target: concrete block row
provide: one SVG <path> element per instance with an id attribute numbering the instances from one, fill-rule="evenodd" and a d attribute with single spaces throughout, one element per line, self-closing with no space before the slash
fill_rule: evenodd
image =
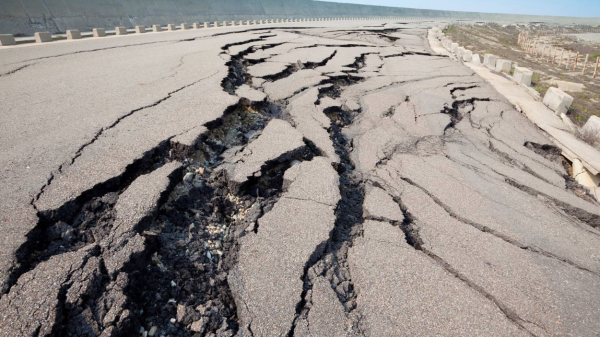
<path id="1" fill-rule="evenodd" d="M 392 19 L 404 19 L 395 17 L 361 18 L 345 18 L 339 17 L 333 18 L 300 18 L 288 19 L 248 20 L 244 21 L 240 20 L 239 22 L 234 21 L 228 22 L 224 21 L 220 24 L 216 20 L 211 27 L 230 26 L 255 25 L 292 22 L 332 21 L 351 20 L 369 20 Z M 53 40 L 51 32 L 35 32 L 35 41 L 38 43 L 52 42 Z M 180 30 L 187 30 L 192 28 L 196 29 L 203 28 L 210 28 L 211 24 L 207 21 L 202 24 L 196 22 L 191 25 L 183 22 L 179 27 Z M 15 45 L 16 41 L 13 35 L 9 34 L 0 34 L 0 46 L 8 46 Z M 68 40 L 82 39 L 82 35 L 80 31 L 76 29 L 71 29 L 66 31 Z M 106 37 L 106 31 L 102 28 L 94 28 L 92 31 L 92 37 Z M 115 28 L 115 35 L 128 35 L 128 28 L 120 26 Z M 142 34 L 148 31 L 145 26 L 137 25 L 134 28 L 136 34 Z M 159 32 L 163 31 L 162 25 L 152 25 L 152 32 Z M 178 30 L 174 24 L 168 24 L 165 30 L 172 31 Z M 437 32 L 441 37 L 444 33 L 439 28 Z"/>

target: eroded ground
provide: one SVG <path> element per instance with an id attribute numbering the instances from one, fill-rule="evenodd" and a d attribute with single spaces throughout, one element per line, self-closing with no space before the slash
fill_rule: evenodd
<path id="1" fill-rule="evenodd" d="M 430 336 L 594 336 L 600 329 L 600 207 L 592 198 L 579 193 L 562 165 L 560 155 L 539 130 L 472 71 L 447 57 L 434 55 L 427 44 L 427 23 L 345 23 L 337 27 L 285 26 L 215 34 L 185 32 L 158 38 L 145 36 L 99 43 L 104 45 L 63 45 L 71 50 L 22 48 L 3 51 L 0 82 L 2 102 L 2 220 L 0 334 L 4 336 Z"/>

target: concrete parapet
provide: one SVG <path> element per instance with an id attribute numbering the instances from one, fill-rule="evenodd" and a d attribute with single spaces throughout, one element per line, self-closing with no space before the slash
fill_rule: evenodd
<path id="1" fill-rule="evenodd" d="M 135 26 L 135 30 L 137 34 L 141 34 L 146 32 L 145 27 L 146 26 Z"/>
<path id="2" fill-rule="evenodd" d="M 120 26 L 115 28 L 115 34 L 118 35 L 127 35 L 127 28 L 122 26 Z"/>
<path id="3" fill-rule="evenodd" d="M 181 30 L 186 30 L 190 29 L 190 25 L 186 23 L 182 23 L 180 26 Z"/>
<path id="4" fill-rule="evenodd" d="M 533 76 L 533 72 L 527 68 L 521 67 L 516 67 L 513 75 L 513 79 L 516 83 L 524 85 L 530 87 L 531 85 L 531 81 Z"/>
<path id="5" fill-rule="evenodd" d="M 495 71 L 509 73 L 512 67 L 512 61 L 504 59 L 498 59 L 496 63 Z"/>
<path id="6" fill-rule="evenodd" d="M 481 65 L 481 59 L 479 54 L 473 54 L 471 61 L 471 63 L 478 65 Z"/>
<path id="7" fill-rule="evenodd" d="M 552 110 L 558 115 L 561 113 L 567 113 L 569 108 L 573 101 L 573 97 L 572 97 L 561 90 L 554 87 L 550 87 L 545 95 L 542 103 Z"/>
<path id="8" fill-rule="evenodd" d="M 104 37 L 106 36 L 105 29 L 101 28 L 93 28 L 93 36 L 96 37 Z"/>
<path id="9" fill-rule="evenodd" d="M 176 29 L 176 28 L 175 24 L 168 24 L 167 26 L 167 30 L 170 31 L 175 31 Z"/>
<path id="10" fill-rule="evenodd" d="M 583 126 L 582 131 L 582 132 L 587 133 L 599 135 L 597 136 L 600 137 L 600 118 L 596 116 L 593 115 L 589 117 L 589 118 L 585 125 Z"/>
<path id="11" fill-rule="evenodd" d="M 470 62 L 472 60 L 473 56 L 473 55 L 472 51 L 468 50 L 465 50 L 462 56 L 462 60 L 465 62 Z"/>
<path id="12" fill-rule="evenodd" d="M 451 46 L 450 51 L 454 54 L 456 55 L 458 51 L 459 46 L 458 43 L 452 43 Z"/>
<path id="13" fill-rule="evenodd" d="M 81 39 L 82 37 L 80 31 L 75 29 L 70 29 L 72 30 L 67 30 L 67 39 L 72 40 L 77 39 Z"/>
<path id="14" fill-rule="evenodd" d="M 162 30 L 162 26 L 157 24 L 154 24 L 152 27 L 153 32 L 161 32 Z"/>
<path id="15" fill-rule="evenodd" d="M 0 46 L 4 46 L 15 45 L 16 43 L 14 36 L 11 34 L 0 34 Z"/>
<path id="16" fill-rule="evenodd" d="M 496 63 L 499 58 L 496 56 L 492 54 L 485 54 L 484 56 L 483 65 L 489 68 L 490 69 L 494 70 L 496 66 Z"/>
<path id="17" fill-rule="evenodd" d="M 52 40 L 52 36 L 50 32 L 36 32 L 35 35 L 35 39 L 36 43 L 40 43 L 51 42 Z"/>

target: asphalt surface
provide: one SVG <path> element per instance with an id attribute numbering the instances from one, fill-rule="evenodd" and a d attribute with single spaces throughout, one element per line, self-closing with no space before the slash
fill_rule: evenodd
<path id="1" fill-rule="evenodd" d="M 182 31 L 2 48 L 0 52 L 0 158 L 2 169 L 0 176 L 0 336 L 430 336 L 597 336 L 600 328 L 600 205 L 591 197 L 576 193 L 561 161 L 542 132 L 481 78 L 457 61 L 431 51 L 426 34 L 431 22 L 307 22 L 303 23 Z"/>

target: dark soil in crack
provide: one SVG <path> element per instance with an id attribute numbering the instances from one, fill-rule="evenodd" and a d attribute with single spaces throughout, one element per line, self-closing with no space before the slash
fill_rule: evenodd
<path id="1" fill-rule="evenodd" d="M 318 67 L 325 66 L 337 53 L 336 49 L 331 55 L 319 62 L 307 62 L 303 63 L 299 61 L 296 63 L 289 65 L 282 71 L 278 73 L 271 75 L 261 77 L 266 80 L 271 82 L 279 80 L 290 76 L 294 73 L 300 70 L 305 69 L 314 69 Z"/>
<path id="2" fill-rule="evenodd" d="M 260 177 L 252 179 L 242 186 L 231 187 L 223 170 L 219 169 L 224 151 L 236 146 L 245 146 L 264 128 L 269 120 L 282 116 L 279 107 L 269 103 L 251 103 L 246 101 L 239 104 L 226 113 L 221 119 L 212 124 L 195 150 L 184 160 L 188 171 L 193 177 L 179 183 L 159 213 L 157 220 L 150 226 L 145 235 L 156 236 L 157 244 L 150 258 L 132 276 L 133 281 L 127 292 L 132 301 L 130 311 L 134 313 L 136 324 L 145 331 L 156 329 L 160 335 L 171 336 L 234 336 L 239 330 L 236 306 L 227 282 L 228 271 L 237 263 L 238 239 L 248 231 L 256 231 L 257 219 L 269 211 L 281 196 L 284 172 L 296 162 L 313 159 L 314 154 L 309 146 L 266 163 L 262 168 Z"/>
<path id="3" fill-rule="evenodd" d="M 275 43 L 258 46 L 251 46 L 235 55 L 231 56 L 231 60 L 226 63 L 228 70 L 228 76 L 223 79 L 221 85 L 225 91 L 234 96 L 237 88 L 245 84 L 252 84 L 252 77 L 247 72 L 247 68 L 249 65 L 256 64 L 263 62 L 265 60 L 252 60 L 244 59 L 247 55 L 258 50 L 264 50 L 278 46 L 284 43 Z M 258 39 L 254 39 L 231 45 L 239 45 L 255 41 L 263 41 L 272 35 L 262 36 Z M 223 47 L 225 51 L 230 45 L 228 45 Z"/>
<path id="4" fill-rule="evenodd" d="M 106 237 L 112 228 L 115 213 L 113 209 L 119 196 L 137 177 L 151 172 L 174 159 L 170 154 L 168 140 L 145 153 L 143 157 L 128 166 L 122 174 L 106 181 L 83 193 L 75 199 L 64 204 L 58 209 L 45 212 L 38 212 L 38 225 L 27 235 L 28 239 L 19 249 L 16 253 L 18 266 L 10 275 L 6 294 L 22 274 L 34 269 L 38 264 L 56 255 L 77 250 L 90 244 L 95 243 Z"/>
<path id="5" fill-rule="evenodd" d="M 449 124 L 445 127 L 444 131 L 455 127 L 464 117 L 466 115 L 470 114 L 475 108 L 475 102 L 481 101 L 486 102 L 491 100 L 487 98 L 469 98 L 471 99 L 459 100 L 453 102 L 451 107 L 445 106 L 443 110 L 439 113 L 447 114 L 450 116 L 451 120 Z"/>
<path id="6" fill-rule="evenodd" d="M 352 281 L 347 260 L 348 256 L 348 250 L 352 247 L 354 239 L 362 235 L 364 191 L 364 184 L 359 174 L 355 172 L 355 167 L 350 158 L 350 153 L 352 149 L 352 145 L 343 132 L 343 127 L 350 125 L 358 113 L 345 111 L 338 108 L 327 109 L 326 114 L 332 121 L 332 125 L 329 131 L 336 152 L 340 158 L 340 162 L 336 168 L 339 174 L 340 191 L 341 197 L 335 211 L 336 219 L 334 227 L 330 234 L 329 239 L 317 248 L 305 266 L 303 278 L 304 284 L 301 300 L 296 307 L 296 317 L 287 336 L 294 336 L 294 332 L 298 319 L 307 317 L 308 313 L 311 309 L 312 302 L 309 298 L 313 283 L 313 277 L 322 276 L 329 281 L 332 288 L 337 295 L 340 302 L 349 314 L 356 308 L 356 295 Z M 360 334 L 360 328 L 358 319 L 353 319 L 353 333 Z"/>
<path id="7" fill-rule="evenodd" d="M 215 172 L 222 160 L 221 155 L 227 150 L 236 146 L 244 146 L 263 129 L 271 118 L 277 118 L 280 113 L 279 107 L 263 102 L 257 103 L 241 100 L 239 104 L 228 109 L 220 119 L 207 125 L 208 129 L 195 148 L 187 151 L 187 156 L 183 158 L 189 178 L 183 180 L 176 187 L 160 210 L 157 218 L 148 228 L 144 235 L 155 237 L 157 243 L 144 265 L 131 274 L 132 282 L 127 289 L 127 295 L 131 300 L 130 311 L 134 313 L 134 324 L 144 331 L 156 330 L 160 335 L 179 336 L 205 335 L 232 336 L 238 331 L 238 325 L 235 304 L 227 283 L 227 273 L 233 260 L 236 231 L 242 224 L 245 228 L 256 219 L 281 187 L 271 175 L 276 176 L 284 174 L 278 169 L 266 170 L 263 180 L 254 182 L 262 188 L 259 197 L 231 193 L 226 180 Z"/>
<path id="8" fill-rule="evenodd" d="M 327 97 L 336 98 L 340 97 L 341 92 L 342 88 L 355 84 L 363 80 L 362 78 L 350 75 L 346 75 L 344 76 L 332 76 L 318 84 L 322 86 L 319 90 L 318 98 L 315 103 L 316 105 L 320 104 L 320 99 Z"/>

